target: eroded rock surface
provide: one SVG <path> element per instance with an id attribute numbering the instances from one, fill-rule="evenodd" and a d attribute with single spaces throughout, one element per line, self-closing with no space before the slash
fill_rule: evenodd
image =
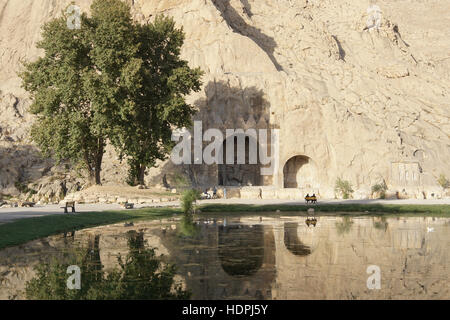
<path id="1" fill-rule="evenodd" d="M 269 179 L 262 179 L 255 184 L 272 184 L 282 189 L 286 180 L 306 190 L 313 190 L 326 197 L 334 197 L 334 183 L 339 176 L 351 182 L 355 190 L 354 197 L 363 198 L 370 196 L 371 186 L 384 180 L 392 193 L 398 192 L 407 197 L 441 197 L 446 195 L 436 181 L 440 173 L 450 177 L 450 98 L 450 31 L 449 2 L 436 0 L 381 1 L 353 0 L 336 1 L 326 0 L 138 0 L 130 1 L 135 19 L 145 22 L 159 12 L 173 16 L 187 34 L 182 56 L 194 67 L 200 67 L 206 72 L 203 91 L 189 97 L 189 101 L 196 104 L 201 112 L 195 118 L 203 121 L 204 128 L 280 128 L 279 172 Z M 21 163 L 5 148 L 31 148 L 25 137 L 32 119 L 25 109 L 29 102 L 17 76 L 21 61 L 35 59 L 40 53 L 35 47 L 43 23 L 56 16 L 69 4 L 70 0 L 2 0 L 0 4 L 0 112 L 0 137 L 2 160 L 8 152 L 8 162 L 2 161 L 0 176 L 2 189 L 13 188 Z M 220 168 L 212 166 L 198 166 L 184 169 L 193 183 L 201 185 L 218 185 Z M 112 151 L 105 158 L 104 182 L 124 182 L 126 171 Z M 289 176 L 283 175 L 285 164 L 295 156 L 303 157 L 311 168 L 303 178 L 301 166 Z M 368 6 L 375 3 L 381 10 L 380 26 L 368 28 Z M 171 163 L 151 171 L 149 178 L 161 175 L 161 170 L 172 171 Z M 76 2 L 83 10 L 89 10 L 90 0 L 80 0 Z"/>

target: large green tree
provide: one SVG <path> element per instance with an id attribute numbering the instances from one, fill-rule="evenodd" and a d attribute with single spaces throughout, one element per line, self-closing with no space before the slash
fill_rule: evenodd
<path id="1" fill-rule="evenodd" d="M 129 88 L 129 100 L 121 106 L 117 113 L 118 117 L 114 122 L 117 126 L 111 140 L 121 154 L 127 156 L 130 169 L 130 177 L 129 182 L 133 184 L 144 184 L 144 178 L 146 169 L 154 166 L 157 160 L 165 160 L 172 146 L 171 135 L 174 128 L 186 127 L 191 125 L 192 116 L 195 111 L 194 107 L 186 103 L 185 97 L 193 91 L 200 91 L 202 71 L 198 68 L 192 69 L 188 66 L 188 62 L 179 57 L 185 36 L 182 28 L 177 29 L 172 18 L 157 16 L 152 23 L 137 25 L 135 30 L 136 42 L 139 47 L 135 57 L 128 67 L 126 80 Z"/>
<path id="2" fill-rule="evenodd" d="M 75 163 L 81 163 L 87 169 L 92 182 L 100 184 L 100 174 L 105 145 L 108 137 L 113 113 L 126 98 L 127 88 L 122 85 L 124 75 L 137 51 L 137 46 L 133 40 L 134 29 L 128 7 L 119 1 L 107 0 L 95 0 L 91 8 L 92 16 L 88 17 L 84 13 L 81 17 L 81 28 L 69 28 L 67 21 L 71 17 L 64 15 L 43 25 L 42 39 L 37 46 L 45 52 L 37 61 L 25 65 L 25 70 L 21 75 L 24 87 L 30 94 L 33 100 L 30 111 L 38 117 L 32 128 L 31 135 L 46 155 L 50 155 L 59 160 L 70 160 Z"/>
<path id="3" fill-rule="evenodd" d="M 100 174 L 105 145 L 109 139 L 122 156 L 127 157 L 133 177 L 143 183 L 143 176 L 147 167 L 154 165 L 157 159 L 164 159 L 171 147 L 170 135 L 173 128 L 189 125 L 195 108 L 185 103 L 184 96 L 195 90 L 200 90 L 200 69 L 190 69 L 186 61 L 179 58 L 184 35 L 181 29 L 176 29 L 173 20 L 159 16 L 153 23 L 141 25 L 132 20 L 129 6 L 120 0 L 93 0 L 90 18 L 85 13 L 81 17 L 81 28 L 69 28 L 67 22 L 70 18 L 66 14 L 43 25 L 42 39 L 38 44 L 45 54 L 36 61 L 25 65 L 25 70 L 21 75 L 24 87 L 30 94 L 33 100 L 30 111 L 38 117 L 30 133 L 45 154 L 55 157 L 58 161 L 67 160 L 83 165 L 87 170 L 92 183 L 100 184 Z"/>

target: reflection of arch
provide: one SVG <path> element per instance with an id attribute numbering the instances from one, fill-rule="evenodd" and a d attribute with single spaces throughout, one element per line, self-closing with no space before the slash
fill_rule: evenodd
<path id="1" fill-rule="evenodd" d="M 218 184 L 224 186 L 249 186 L 247 185 L 257 186 L 261 185 L 260 165 L 258 163 L 258 153 L 259 145 L 257 139 L 251 136 L 243 134 L 236 134 L 224 140 L 222 147 L 223 153 L 223 164 L 220 164 L 218 168 Z M 229 139 L 234 139 L 234 159 L 233 164 L 227 164 L 226 161 L 227 150 L 226 145 Z M 245 144 L 245 164 L 238 164 L 238 141 L 241 139 Z M 251 155 L 256 157 L 256 164 L 250 164 Z M 255 146 L 256 151 L 252 150 L 251 145 Z"/>
<path id="2" fill-rule="evenodd" d="M 290 158 L 285 164 L 283 170 L 284 184 L 284 188 L 313 188 L 313 187 L 317 180 L 317 171 L 316 167 L 314 163 L 309 157 L 301 155 L 297 155 Z"/>
<path id="3" fill-rule="evenodd" d="M 229 276 L 249 276 L 255 274 L 262 266 L 264 258 L 264 233 L 263 226 L 257 225 L 252 227 L 244 225 L 232 225 L 227 227 L 221 226 L 219 228 L 219 250 L 218 255 L 223 269 Z"/>
<path id="4" fill-rule="evenodd" d="M 161 236 L 161 243 L 169 252 L 170 261 L 178 266 L 177 271 L 186 281 L 186 287 L 193 292 L 193 299 L 272 299 L 272 286 L 276 276 L 275 251 L 276 245 L 273 225 L 250 226 L 241 224 L 240 218 L 227 218 L 228 225 L 224 227 L 221 223 L 213 224 L 199 224 L 201 236 L 194 238 L 187 238 L 181 237 L 174 231 L 167 232 L 166 236 Z M 248 265 L 252 265 L 250 272 L 239 273 L 239 268 L 245 269 Z M 217 288 L 217 284 L 225 281 L 229 285 Z"/>
<path id="5" fill-rule="evenodd" d="M 298 223 L 285 223 L 284 226 L 284 243 L 286 247 L 289 251 L 295 255 L 300 256 L 306 256 L 310 254 L 311 254 L 311 250 L 309 246 L 304 245 L 300 240 L 297 233 Z"/>

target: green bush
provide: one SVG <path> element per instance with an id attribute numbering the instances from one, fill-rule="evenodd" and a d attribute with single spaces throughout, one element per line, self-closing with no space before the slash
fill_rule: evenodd
<path id="1" fill-rule="evenodd" d="M 353 224 L 352 218 L 348 217 L 349 216 L 344 216 L 342 220 L 335 223 L 336 228 L 337 232 L 339 235 L 343 235 L 350 232 L 351 229 Z"/>
<path id="2" fill-rule="evenodd" d="M 371 190 L 372 192 L 372 194 L 380 192 L 380 198 L 384 199 L 386 196 L 386 192 L 388 188 L 384 180 L 382 183 L 377 184 L 373 185 Z"/>
<path id="3" fill-rule="evenodd" d="M 194 206 L 195 202 L 199 199 L 201 195 L 200 192 L 194 189 L 190 189 L 183 192 L 181 200 L 181 206 L 183 211 L 186 216 L 193 214 L 194 210 Z"/>
<path id="4" fill-rule="evenodd" d="M 444 189 L 449 188 L 450 186 L 450 182 L 446 177 L 444 174 L 440 174 L 439 179 L 438 177 L 438 182 L 440 186 Z"/>
<path id="5" fill-rule="evenodd" d="M 193 220 L 192 215 L 186 215 L 181 219 L 179 231 L 180 229 L 180 235 L 184 237 L 188 237 L 192 238 L 196 237 L 200 234 L 200 230 L 199 226 L 195 224 Z"/>
<path id="6" fill-rule="evenodd" d="M 339 177 L 336 181 L 335 186 L 335 192 L 338 194 L 342 195 L 343 198 L 346 199 L 350 198 L 351 194 L 355 191 L 353 191 L 351 183 L 349 181 L 343 180 L 340 178 Z"/>
<path id="7" fill-rule="evenodd" d="M 381 230 L 382 230 L 386 231 L 388 227 L 388 223 L 386 219 L 386 217 L 379 217 L 381 218 L 376 218 L 373 223 L 374 228 Z"/>

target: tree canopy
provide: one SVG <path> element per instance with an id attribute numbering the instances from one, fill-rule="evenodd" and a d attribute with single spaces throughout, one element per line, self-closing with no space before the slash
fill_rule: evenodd
<path id="1" fill-rule="evenodd" d="M 58 161 L 65 160 L 83 164 L 88 171 L 92 182 L 99 184 L 101 167 L 105 146 L 109 140 L 121 155 L 129 161 L 132 179 L 142 183 L 146 168 L 154 165 L 157 159 L 165 159 L 172 145 L 171 138 L 172 129 L 189 125 L 195 109 L 185 102 L 185 96 L 200 89 L 202 73 L 200 69 L 191 69 L 186 61 L 179 58 L 185 35 L 182 28 L 177 29 L 172 18 L 157 16 L 154 21 L 142 24 L 133 21 L 129 5 L 119 0 L 94 0 L 91 7 L 91 16 L 81 15 L 81 28 L 68 28 L 66 14 L 45 24 L 42 33 L 42 39 L 38 44 L 45 54 L 35 62 L 25 64 L 25 70 L 21 75 L 24 87 L 30 94 L 33 101 L 29 110 L 38 117 L 32 128 L 32 137 L 46 155 L 55 157 Z"/>
<path id="2" fill-rule="evenodd" d="M 110 140 L 121 153 L 128 156 L 130 168 L 130 182 L 144 184 L 145 168 L 154 166 L 157 160 L 164 160 L 173 145 L 171 139 L 172 129 L 191 125 L 192 116 L 195 112 L 194 107 L 186 103 L 185 96 L 192 92 L 200 90 L 202 72 L 198 69 L 191 69 L 186 61 L 180 58 L 180 53 L 184 40 L 183 30 L 176 28 L 173 19 L 162 16 L 157 16 L 152 24 L 137 25 L 136 32 L 137 42 L 139 46 L 137 56 L 127 70 L 127 80 L 130 84 L 130 91 L 131 95 L 127 102 L 121 105 L 117 113 L 118 117 L 116 131 Z"/>

